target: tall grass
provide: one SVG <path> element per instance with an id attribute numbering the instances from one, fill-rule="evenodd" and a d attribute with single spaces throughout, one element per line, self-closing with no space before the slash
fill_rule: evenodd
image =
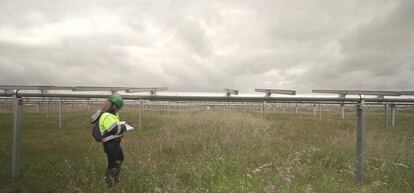
<path id="1" fill-rule="evenodd" d="M 122 144 L 126 159 L 123 165 L 120 183 L 110 190 L 106 187 L 103 178 L 106 160 L 101 144 L 94 142 L 90 135 L 89 116 L 91 112 L 75 111 L 64 113 L 64 128 L 58 129 L 57 114 L 52 112 L 47 120 L 43 113 L 25 112 L 24 117 L 22 143 L 22 178 L 17 182 L 10 182 L 11 114 L 6 112 L 0 113 L 0 192 L 165 192 L 414 192 L 414 120 L 412 112 L 399 112 L 396 128 L 383 129 L 383 114 L 375 112 L 368 113 L 366 117 L 365 181 L 363 186 L 356 185 L 354 176 L 355 164 L 355 135 L 356 121 L 353 113 L 347 113 L 346 120 L 340 120 L 340 114 L 335 112 L 324 113 L 322 122 L 311 113 L 303 114 L 269 113 L 264 123 L 261 113 L 251 113 L 215 111 L 188 111 L 173 111 L 169 114 L 158 111 L 145 111 L 143 130 L 130 132 L 125 135 Z M 133 110 L 125 110 L 120 116 L 137 124 L 138 113 Z"/>

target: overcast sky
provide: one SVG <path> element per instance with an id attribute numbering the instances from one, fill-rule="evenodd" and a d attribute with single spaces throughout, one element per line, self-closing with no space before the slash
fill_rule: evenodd
<path id="1" fill-rule="evenodd" d="M 171 91 L 221 91 L 225 88 L 234 88 L 246 92 L 252 92 L 254 88 L 294 89 L 302 93 L 308 93 L 314 89 L 414 90 L 414 0 L 349 0 L 343 1 L 321 0 L 282 1 L 274 0 L 207 0 L 203 1 L 187 0 L 150 0 L 146 1 L 132 0 L 112 1 L 96 0 L 38 1 L 14 0 L 8 1 L 0 0 L 0 84 L 55 85 L 136 86 L 168 86 Z"/>

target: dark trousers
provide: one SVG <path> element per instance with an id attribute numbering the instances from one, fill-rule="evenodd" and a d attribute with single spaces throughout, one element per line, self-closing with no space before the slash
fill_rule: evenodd
<path id="1" fill-rule="evenodd" d="M 112 141 L 104 142 L 103 144 L 105 153 L 107 154 L 107 159 L 108 163 L 107 167 L 107 171 L 109 171 L 114 168 L 120 169 L 121 164 L 124 159 L 124 157 L 122 149 L 120 145 L 120 141 L 114 140 L 110 140 Z"/>

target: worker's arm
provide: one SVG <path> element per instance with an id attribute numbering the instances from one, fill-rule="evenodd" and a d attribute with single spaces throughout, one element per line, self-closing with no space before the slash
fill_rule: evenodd
<path id="1" fill-rule="evenodd" d="M 100 110 L 99 109 L 96 113 L 91 116 L 91 122 L 90 120 L 91 124 L 94 124 L 98 119 L 99 121 L 99 119 L 103 112 Z"/>
<path id="2" fill-rule="evenodd" d="M 127 129 L 125 124 L 118 123 L 114 123 L 105 131 L 105 135 L 120 135 L 124 133 L 124 132 L 128 130 Z"/>

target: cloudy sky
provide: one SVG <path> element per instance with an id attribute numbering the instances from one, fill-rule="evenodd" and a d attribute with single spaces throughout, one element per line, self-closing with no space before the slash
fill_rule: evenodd
<path id="1" fill-rule="evenodd" d="M 414 90 L 414 0 L 349 0 L 343 1 L 321 0 L 254 0 L 150 0 L 146 1 L 134 0 L 111 1 L 99 0 L 73 0 L 51 1 L 0 0 L 0 84 L 61 85 L 73 86 L 80 85 L 111 86 L 167 86 L 173 91 L 220 91 L 224 88 L 235 88 L 245 92 L 252 92 L 254 88 L 294 89 L 306 94 L 312 89 Z"/>

